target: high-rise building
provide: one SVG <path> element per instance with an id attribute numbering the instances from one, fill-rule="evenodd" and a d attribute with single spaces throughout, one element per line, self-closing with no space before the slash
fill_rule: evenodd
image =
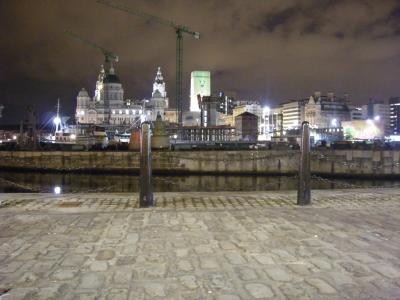
<path id="1" fill-rule="evenodd" d="M 200 97 L 206 96 L 210 96 L 211 94 L 211 76 L 209 71 L 192 71 L 191 74 L 191 81 L 190 104 L 190 111 L 193 112 L 200 112 L 200 109 L 198 101 L 198 95 L 200 95 Z"/>
<path id="2" fill-rule="evenodd" d="M 390 122 L 391 134 L 395 135 L 399 135 L 400 133 L 400 97 L 393 97 L 389 99 L 390 113 Z"/>
<path id="3" fill-rule="evenodd" d="M 302 117 L 304 109 L 304 107 L 300 101 L 295 100 L 293 101 L 288 102 L 282 104 L 282 114 L 283 118 L 282 121 L 282 125 L 284 130 L 289 129 L 296 129 L 300 127 L 303 119 Z"/>
<path id="4" fill-rule="evenodd" d="M 229 93 L 222 91 L 218 93 L 218 105 L 217 110 L 221 113 L 225 114 L 226 115 L 231 115 L 233 114 L 233 110 L 236 105 L 235 104 L 235 98 L 233 94 L 228 92 Z"/>

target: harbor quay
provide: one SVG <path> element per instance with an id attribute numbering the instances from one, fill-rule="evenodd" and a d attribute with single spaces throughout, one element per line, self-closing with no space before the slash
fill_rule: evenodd
<path id="1" fill-rule="evenodd" d="M 138 208 L 139 196 L 135 193 L 82 193 L 72 194 L 9 193 L 0 195 L 0 299 L 230 299 L 400 299 L 400 189 L 375 189 L 313 190 L 311 206 L 296 206 L 296 191 L 246 192 L 206 192 L 154 193 L 156 204 L 154 208 Z"/>
<path id="2" fill-rule="evenodd" d="M 157 174 L 204 174 L 227 175 L 237 174 L 260 175 L 291 175 L 299 173 L 300 150 L 279 150 L 205 151 L 152 151 L 152 173 Z M 122 173 L 128 174 L 138 173 L 140 165 L 140 153 L 133 151 L 0 151 L 0 169 L 57 172 Z M 311 172 L 322 176 L 345 177 L 383 178 L 384 177 L 399 178 L 400 170 L 400 150 L 360 150 L 314 149 L 310 153 L 311 157 L 310 162 Z"/>

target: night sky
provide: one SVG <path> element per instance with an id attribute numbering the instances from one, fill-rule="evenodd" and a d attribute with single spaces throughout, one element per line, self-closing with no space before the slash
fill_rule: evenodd
<path id="1" fill-rule="evenodd" d="M 303 98 L 318 90 L 325 92 L 332 91 L 338 94 L 349 93 L 355 104 L 366 103 L 370 98 L 387 100 L 390 96 L 400 96 L 400 1 L 396 0 L 231 0 L 114 0 L 120 3 L 175 21 L 201 33 L 200 41 L 185 35 L 184 44 L 184 99 L 188 108 L 190 77 L 191 70 L 210 70 L 212 75 L 212 90 L 236 91 L 238 98 L 258 100 L 271 106 L 290 99 Z M 93 0 L 1 0 L 0 8 L 0 101 L 5 107 L 0 124 L 19 123 L 28 104 L 33 104 L 40 114 L 53 110 L 60 96 L 63 114 L 73 114 L 76 103 L 76 95 L 83 86 L 93 95 L 99 68 L 104 61 L 101 53 L 63 34 L 64 29 L 69 29 L 89 39 L 118 54 L 120 58 L 116 70 L 124 86 L 126 98 L 140 99 L 151 96 L 152 86 L 157 66 L 161 66 L 167 82 L 167 91 L 173 104 L 175 91 L 175 34 L 172 29 L 102 5 Z"/>

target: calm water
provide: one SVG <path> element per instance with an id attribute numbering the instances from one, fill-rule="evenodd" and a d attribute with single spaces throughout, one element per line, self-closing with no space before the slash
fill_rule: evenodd
<path id="1" fill-rule="evenodd" d="M 138 192 L 139 177 L 130 175 L 117 175 L 67 174 L 15 172 L 0 172 L 0 192 L 52 192 L 56 186 L 61 187 L 63 193 L 74 192 Z M 154 192 L 204 191 L 254 191 L 277 190 L 293 190 L 297 188 L 297 179 L 294 177 L 282 176 L 154 176 Z M 323 189 L 348 188 L 350 187 L 339 183 L 353 184 L 364 187 L 377 186 L 381 187 L 384 186 L 389 187 L 400 183 L 400 180 L 335 180 L 336 183 L 323 182 L 315 180 L 312 181 L 312 189 Z"/>

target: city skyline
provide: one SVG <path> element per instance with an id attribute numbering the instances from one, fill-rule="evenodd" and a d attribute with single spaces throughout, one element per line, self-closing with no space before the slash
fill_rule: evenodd
<path id="1" fill-rule="evenodd" d="M 354 104 L 365 104 L 371 97 L 387 101 L 389 97 L 399 95 L 397 80 L 400 74 L 400 58 L 396 56 L 400 49 L 400 5 L 395 1 L 387 1 L 383 4 L 372 1 L 295 1 L 290 2 L 253 0 L 249 1 L 205 1 L 188 4 L 184 1 L 139 1 L 135 3 L 121 0 L 115 2 L 122 3 L 188 26 L 201 33 L 200 41 L 184 37 L 184 94 L 185 108 L 189 107 L 190 72 L 194 70 L 210 70 L 211 74 L 213 91 L 223 90 L 236 91 L 239 98 L 258 100 L 273 105 L 292 99 L 307 97 L 317 90 L 340 94 L 349 93 Z M 17 123 L 24 115 L 26 105 L 33 104 L 40 112 L 52 110 L 59 96 L 67 114 L 71 113 L 76 105 L 76 96 L 81 88 L 86 87 L 92 94 L 100 64 L 104 61 L 101 53 L 69 38 L 62 33 L 66 29 L 70 29 L 118 54 L 120 58 L 115 70 L 123 83 L 127 97 L 140 99 L 150 97 L 154 71 L 158 66 L 162 66 L 172 106 L 175 98 L 175 33 L 170 29 L 109 8 L 92 1 L 60 3 L 42 1 L 15 3 L 10 1 L 0 4 L 3 24 L 0 31 L 4 37 L 13 32 L 13 39 L 4 39 L 0 42 L 1 66 L 0 78 L 1 94 L 0 104 L 5 105 L 1 123 Z"/>

